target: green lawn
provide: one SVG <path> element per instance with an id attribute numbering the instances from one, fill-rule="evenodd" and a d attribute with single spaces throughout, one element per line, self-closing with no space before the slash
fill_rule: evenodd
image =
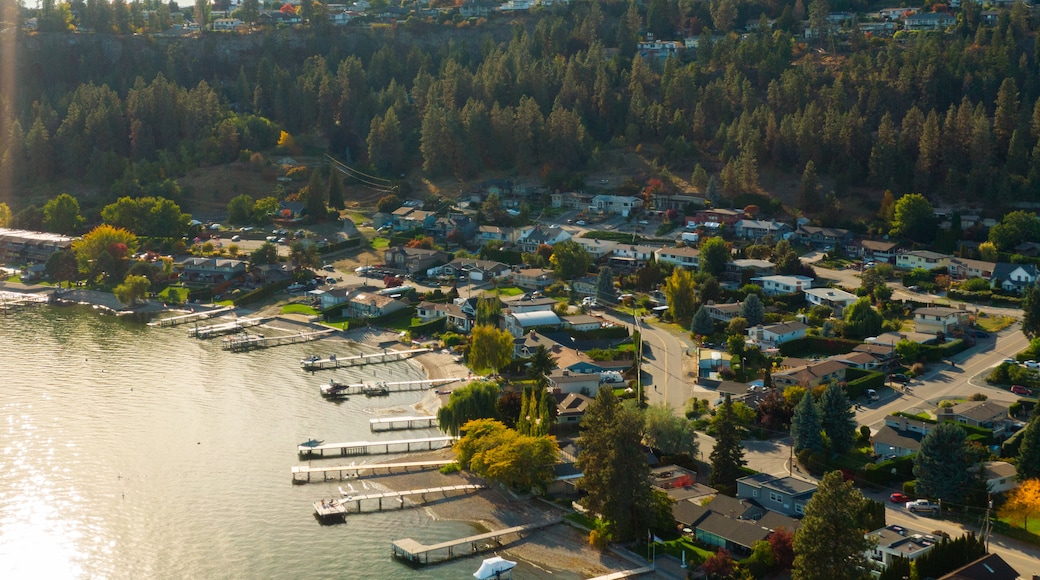
<path id="1" fill-rule="evenodd" d="M 370 240 L 372 248 L 376 250 L 381 250 L 385 249 L 389 247 L 389 239 L 382 237 L 377 237 Z"/>
<path id="2" fill-rule="evenodd" d="M 512 287 L 500 287 L 496 290 L 498 295 L 503 295 L 508 297 L 521 295 L 526 292 L 522 289 L 514 286 Z"/>
<path id="3" fill-rule="evenodd" d="M 282 314 L 294 314 L 317 315 L 318 311 L 312 307 L 304 304 L 287 304 L 282 307 Z"/>
<path id="4" fill-rule="evenodd" d="M 681 535 L 678 539 L 661 542 L 657 542 L 655 551 L 657 555 L 668 554 L 676 558 L 681 560 L 683 552 L 685 552 L 685 559 L 688 565 L 692 567 L 700 564 L 714 553 L 694 545 L 691 539 Z"/>
<path id="5" fill-rule="evenodd" d="M 181 287 L 169 286 L 158 293 L 158 297 L 167 303 L 178 304 L 184 303 L 187 299 L 189 294 L 189 289 Z"/>
<path id="6" fill-rule="evenodd" d="M 997 332 L 1006 328 L 1015 322 L 1016 318 L 1005 316 L 999 316 L 993 317 L 981 315 L 976 320 L 976 325 L 988 332 Z"/>
<path id="7" fill-rule="evenodd" d="M 1033 517 L 1028 519 L 1026 530 L 1031 533 L 1040 536 L 1040 517 Z M 1022 528 L 1022 520 L 1019 518 L 997 518 L 1001 521 L 1013 527 Z"/>

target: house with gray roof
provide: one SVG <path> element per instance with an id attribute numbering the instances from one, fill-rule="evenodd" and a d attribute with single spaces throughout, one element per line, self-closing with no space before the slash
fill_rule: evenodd
<path id="1" fill-rule="evenodd" d="M 933 423 L 910 418 L 900 415 L 890 415 L 885 418 L 885 424 L 871 437 L 874 453 L 884 458 L 913 456 L 919 451 L 922 439 L 935 427 Z"/>
<path id="2" fill-rule="evenodd" d="M 504 316 L 504 328 L 516 337 L 520 337 L 529 330 L 540 327 L 550 327 L 554 329 L 560 328 L 562 321 L 555 313 L 551 311 L 540 311 L 516 313 L 511 313 Z"/>
<path id="3" fill-rule="evenodd" d="M 941 407 L 936 410 L 936 417 L 940 422 L 949 421 L 989 429 L 993 432 L 994 437 L 1000 438 L 1007 434 L 1007 426 L 1011 421 L 1009 413 L 1009 407 L 1001 403 L 990 400 L 983 401 L 967 401 L 948 407 Z"/>
<path id="4" fill-rule="evenodd" d="M 772 220 L 763 220 L 743 219 L 738 221 L 734 225 L 734 232 L 738 238 L 753 240 L 757 240 L 769 235 L 774 236 L 777 240 L 784 234 L 793 231 L 793 227 L 789 224 Z"/>
<path id="5" fill-rule="evenodd" d="M 1029 264 L 1020 264 L 998 263 L 994 268 L 992 277 L 994 285 L 999 284 L 1004 291 L 1021 293 L 1029 285 L 1035 283 L 1040 275 L 1040 271 L 1035 265 Z"/>
<path id="6" fill-rule="evenodd" d="M 798 520 L 765 509 L 752 500 L 737 499 L 722 495 L 716 495 L 712 500 L 703 506 L 689 501 L 679 501 L 672 506 L 672 513 L 677 523 L 692 530 L 699 541 L 710 546 L 723 548 L 739 555 L 746 555 L 751 553 L 755 542 L 766 539 L 777 529 L 782 527 L 794 533 L 801 524 Z"/>
<path id="7" fill-rule="evenodd" d="M 782 514 L 789 517 L 802 517 L 805 505 L 815 492 L 817 488 L 816 484 L 790 476 L 776 476 L 763 473 L 737 478 L 737 498 L 754 500 L 765 509 Z"/>
<path id="8" fill-rule="evenodd" d="M 939 541 L 938 537 L 897 525 L 890 525 L 865 534 L 866 538 L 871 541 L 872 546 L 866 554 L 868 560 L 877 570 L 883 570 L 889 567 L 895 560 L 902 558 L 913 560 L 925 554 Z"/>

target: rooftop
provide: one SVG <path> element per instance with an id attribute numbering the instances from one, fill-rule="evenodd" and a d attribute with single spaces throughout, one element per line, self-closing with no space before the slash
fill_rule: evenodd
<path id="1" fill-rule="evenodd" d="M 788 476 L 759 473 L 752 475 L 743 477 L 736 480 L 751 486 L 761 488 L 766 488 L 781 492 L 793 496 L 817 490 L 817 486 L 815 483 Z"/>

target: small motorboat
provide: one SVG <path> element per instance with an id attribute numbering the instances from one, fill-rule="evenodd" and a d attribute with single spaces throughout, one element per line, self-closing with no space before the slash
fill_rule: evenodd
<path id="1" fill-rule="evenodd" d="M 324 443 L 324 440 L 318 440 L 312 438 L 300 444 L 301 447 L 306 447 L 313 448 L 318 446 Z"/>
<path id="2" fill-rule="evenodd" d="M 351 385 L 338 382 L 334 380 L 330 380 L 329 384 L 324 384 L 320 386 L 320 391 L 322 396 L 330 398 L 343 397 L 347 392 Z"/>

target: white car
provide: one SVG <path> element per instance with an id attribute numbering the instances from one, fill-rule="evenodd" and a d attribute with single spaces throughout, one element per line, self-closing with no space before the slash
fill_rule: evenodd
<path id="1" fill-rule="evenodd" d="M 241 239 L 242 238 L 238 235 L 234 235 L 231 239 L 232 242 L 239 242 Z"/>
<path id="2" fill-rule="evenodd" d="M 1024 363 L 1025 366 L 1030 369 L 1040 369 L 1040 362 L 1034 361 L 1036 360 L 1029 360 Z"/>
<path id="3" fill-rule="evenodd" d="M 576 223 L 576 225 L 583 226 L 587 225 L 585 220 L 578 220 Z"/>
<path id="4" fill-rule="evenodd" d="M 638 223 L 641 225 L 647 225 L 650 223 L 646 220 L 640 220 Z"/>

